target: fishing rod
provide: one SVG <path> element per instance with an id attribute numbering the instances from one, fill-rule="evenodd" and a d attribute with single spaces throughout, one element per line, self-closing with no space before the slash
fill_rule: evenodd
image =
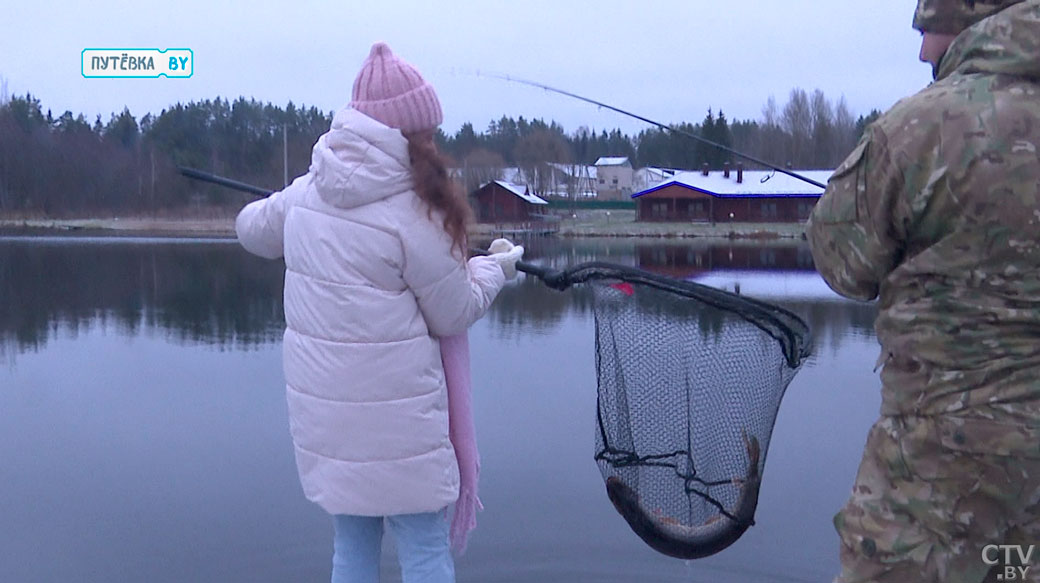
<path id="1" fill-rule="evenodd" d="M 237 181 L 192 168 L 178 166 L 178 171 L 183 175 L 191 178 L 216 184 L 259 196 L 264 197 L 274 193 L 275 191 Z"/>
<path id="2" fill-rule="evenodd" d="M 634 267 L 595 261 L 583 263 L 562 270 L 517 260 L 515 266 L 517 270 L 537 278 L 548 287 L 562 292 L 573 285 L 604 278 L 606 273 L 610 273 L 612 278 L 653 287 L 673 293 L 690 294 L 693 289 L 701 301 L 716 308 L 731 304 L 734 297 L 748 310 L 757 310 L 759 314 L 756 325 L 768 332 L 771 328 L 761 322 L 774 322 L 777 317 L 791 318 L 801 321 L 796 315 L 782 308 L 745 296 L 735 296 L 731 293 L 693 282 L 676 280 L 668 277 L 655 275 Z M 262 197 L 266 197 L 276 192 L 193 168 L 178 166 L 178 171 L 186 177 L 223 186 Z M 794 363 L 796 357 L 791 339 L 769 332 L 787 347 L 785 351 L 789 363 Z M 470 248 L 470 252 L 476 255 L 490 255 L 486 250 Z M 808 356 L 807 351 L 798 358 Z"/>
<path id="3" fill-rule="evenodd" d="M 681 129 L 670 126 L 603 102 L 544 84 L 503 74 L 477 72 L 478 76 L 483 76 L 526 85 L 538 88 L 593 104 L 639 120 L 671 132 L 685 136 L 700 142 L 720 149 L 733 155 L 782 173 L 816 186 L 825 189 L 826 185 L 787 169 L 735 150 L 729 147 Z"/>
<path id="4" fill-rule="evenodd" d="M 179 173 L 190 178 L 223 186 L 262 197 L 267 197 L 276 191 L 252 185 L 193 168 L 177 166 Z M 562 274 L 559 270 L 539 266 L 518 260 L 515 267 L 520 271 L 539 278 L 551 287 L 559 287 Z M 470 248 L 471 252 L 478 255 L 488 255 L 487 251 Z"/>

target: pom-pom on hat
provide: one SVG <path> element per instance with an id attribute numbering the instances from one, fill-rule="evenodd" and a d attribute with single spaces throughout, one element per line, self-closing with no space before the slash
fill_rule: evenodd
<path id="1" fill-rule="evenodd" d="M 352 99 L 349 106 L 389 127 L 395 128 L 406 134 L 435 129 L 444 120 L 439 100 L 432 86 L 426 82 L 416 68 L 393 54 L 386 43 L 377 42 L 372 47 L 353 85 Z"/>

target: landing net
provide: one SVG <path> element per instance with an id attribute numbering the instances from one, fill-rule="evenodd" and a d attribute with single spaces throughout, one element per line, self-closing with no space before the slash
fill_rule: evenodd
<path id="1" fill-rule="evenodd" d="M 780 307 L 699 284 L 667 278 L 633 268 L 601 263 L 587 263 L 568 270 L 535 272 L 547 284 L 560 290 L 581 282 L 591 286 L 594 296 L 598 388 L 596 458 L 612 502 L 634 532 L 653 548 L 668 555 L 688 559 L 712 555 L 733 543 L 752 525 L 772 430 L 784 392 L 810 351 L 809 327 L 798 316 Z"/>

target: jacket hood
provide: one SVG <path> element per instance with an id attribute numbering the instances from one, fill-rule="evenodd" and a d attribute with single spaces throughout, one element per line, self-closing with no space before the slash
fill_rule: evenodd
<path id="1" fill-rule="evenodd" d="M 351 208 L 361 206 L 414 188 L 406 140 L 399 130 L 391 128 L 349 107 L 345 107 L 335 114 L 330 130 L 319 138 L 313 149 L 310 170 L 313 185 L 321 198 L 330 205 L 341 208 Z"/>
<path id="2" fill-rule="evenodd" d="M 968 74 L 977 73 L 1006 74 L 1040 80 L 1040 0 L 1030 0 L 1009 7 L 973 25 L 960 34 L 954 41 L 940 63 L 936 79 L 942 79 L 954 73 Z"/>

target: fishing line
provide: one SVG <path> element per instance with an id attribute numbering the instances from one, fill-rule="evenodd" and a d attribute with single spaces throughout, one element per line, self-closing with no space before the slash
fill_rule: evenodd
<path id="1" fill-rule="evenodd" d="M 500 73 L 484 72 L 478 70 L 474 73 L 478 77 L 485 77 L 530 86 L 592 104 L 644 122 L 670 132 L 682 135 L 689 138 L 719 149 L 738 157 L 787 175 L 818 187 L 825 189 L 827 185 L 792 171 L 747 154 L 735 150 L 727 146 L 675 127 L 667 125 L 649 118 L 591 98 L 541 83 Z"/>

